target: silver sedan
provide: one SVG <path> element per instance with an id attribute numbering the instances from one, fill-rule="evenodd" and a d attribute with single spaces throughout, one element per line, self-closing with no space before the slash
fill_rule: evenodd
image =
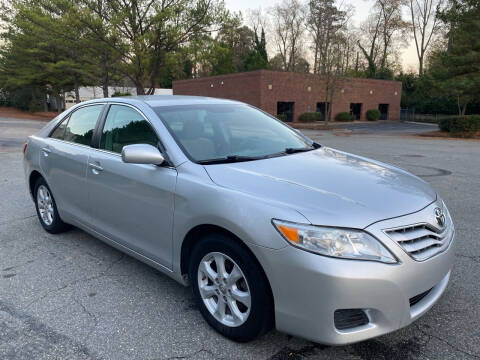
<path id="1" fill-rule="evenodd" d="M 322 146 L 264 112 L 242 103 L 209 98 L 172 96 L 105 99 L 82 103 L 58 116 L 24 144 L 24 165 L 26 178 L 42 227 L 50 233 L 59 233 L 75 226 L 154 267 L 183 284 L 191 286 L 200 311 L 208 323 L 221 334 L 236 341 L 250 341 L 275 326 L 278 330 L 326 344 L 346 344 L 384 334 L 408 325 L 426 312 L 440 297 L 447 286 L 453 261 L 454 226 L 445 204 L 426 182 L 396 167 Z"/>

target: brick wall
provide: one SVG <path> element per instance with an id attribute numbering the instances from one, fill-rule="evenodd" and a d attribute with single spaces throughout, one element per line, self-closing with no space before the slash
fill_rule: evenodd
<path id="1" fill-rule="evenodd" d="M 325 101 L 325 84 L 323 78 L 318 75 L 261 70 L 258 71 L 217 76 L 188 80 L 177 81 L 173 82 L 173 93 L 184 95 L 198 95 L 238 100 L 258 107 L 274 115 L 277 115 L 277 102 L 294 102 L 294 121 L 298 120 L 299 115 L 308 111 L 316 111 L 316 103 Z M 332 119 L 340 112 L 350 112 L 350 103 L 362 103 L 361 121 L 366 119 L 366 111 L 370 109 L 378 109 L 379 104 L 389 104 L 389 120 L 400 120 L 400 105 L 402 86 L 400 82 L 357 78 L 344 80 L 336 85 L 335 95 L 332 104 Z"/>
<path id="2" fill-rule="evenodd" d="M 173 81 L 173 95 L 190 95 L 214 97 L 241 101 L 260 108 L 260 95 L 261 89 L 259 72 L 254 72 L 238 73 L 226 75 L 206 77 L 187 80 Z"/>

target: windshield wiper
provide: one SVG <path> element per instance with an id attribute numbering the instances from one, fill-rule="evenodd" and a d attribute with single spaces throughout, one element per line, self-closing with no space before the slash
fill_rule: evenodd
<path id="1" fill-rule="evenodd" d="M 255 157 L 245 156 L 232 155 L 224 157 L 214 159 L 202 160 L 198 161 L 198 163 L 203 165 L 218 164 L 230 163 L 241 162 L 257 160 L 264 158 L 265 157 Z"/>
<path id="2" fill-rule="evenodd" d="M 313 142 L 309 147 L 301 148 L 287 148 L 280 152 L 269 155 L 266 157 L 270 158 L 282 156 L 288 154 L 293 154 L 302 152 L 306 152 L 315 150 L 321 147 L 321 145 L 320 144 Z"/>
<path id="3" fill-rule="evenodd" d="M 286 148 L 284 151 L 284 153 L 288 154 L 292 154 L 296 153 L 303 152 L 311 151 L 315 149 L 314 147 L 309 147 L 307 148 Z"/>

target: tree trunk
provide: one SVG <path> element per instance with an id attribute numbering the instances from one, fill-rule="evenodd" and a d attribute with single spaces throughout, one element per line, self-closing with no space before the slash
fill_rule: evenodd
<path id="1" fill-rule="evenodd" d="M 45 92 L 43 95 L 43 101 L 44 111 L 47 112 L 48 110 L 47 94 Z"/>
<path id="2" fill-rule="evenodd" d="M 102 59 L 102 83 L 103 97 L 108 98 L 109 96 L 109 88 L 108 90 L 109 84 L 109 77 L 107 64 L 107 60 L 105 54 L 104 55 Z"/>
<path id="3" fill-rule="evenodd" d="M 55 99 L 56 97 L 57 112 L 60 113 L 62 112 L 62 99 L 60 95 L 56 95 Z"/>
<path id="4" fill-rule="evenodd" d="M 135 82 L 136 87 L 137 95 L 145 95 L 145 91 L 142 83 L 140 82 Z"/>
<path id="5" fill-rule="evenodd" d="M 75 97 L 75 101 L 77 104 L 81 102 L 80 100 L 79 87 L 78 77 L 76 74 L 74 77 L 74 85 Z"/>

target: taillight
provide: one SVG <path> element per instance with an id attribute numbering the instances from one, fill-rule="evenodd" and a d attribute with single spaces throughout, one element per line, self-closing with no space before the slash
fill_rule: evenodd
<path id="1" fill-rule="evenodd" d="M 28 144 L 28 142 L 25 142 L 23 146 L 23 154 L 25 154 Z"/>

